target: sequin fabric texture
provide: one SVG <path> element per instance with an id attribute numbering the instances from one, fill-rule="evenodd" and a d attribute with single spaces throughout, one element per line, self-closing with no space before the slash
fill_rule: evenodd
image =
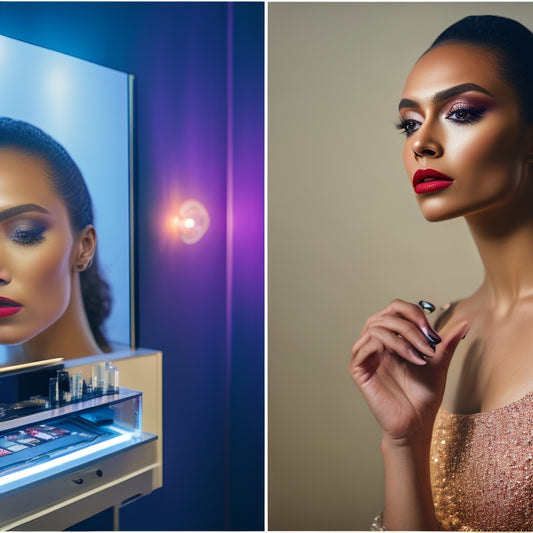
<path id="1" fill-rule="evenodd" d="M 533 392 L 520 400 L 495 411 L 464 415 L 439 411 L 435 423 L 432 440 L 430 461 L 434 503 L 437 519 L 442 529 L 460 531 L 533 531 Z"/>

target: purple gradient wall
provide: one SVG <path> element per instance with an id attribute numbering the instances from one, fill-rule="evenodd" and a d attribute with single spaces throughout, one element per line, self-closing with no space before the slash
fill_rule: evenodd
<path id="1" fill-rule="evenodd" d="M 154 2 L 36 3 L 0 2 L 0 33 L 135 74 L 136 155 L 137 319 L 139 345 L 164 351 L 164 488 L 121 511 L 121 530 L 207 530 L 230 529 L 263 530 L 264 385 L 263 320 L 263 5 L 259 3 L 160 3 Z M 192 247 L 170 239 L 165 225 L 174 205 L 190 197 L 200 200 L 210 212 L 211 226 L 204 238 Z"/>

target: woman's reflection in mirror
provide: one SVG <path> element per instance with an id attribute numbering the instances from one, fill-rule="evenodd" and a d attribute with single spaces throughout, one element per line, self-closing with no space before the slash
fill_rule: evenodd
<path id="1" fill-rule="evenodd" d="M 110 287 L 100 276 L 96 252 L 97 242 L 91 197 L 80 170 L 65 149 L 47 134 L 31 124 L 8 118 L 0 118 L 0 344 L 9 346 L 9 359 L 18 362 L 27 362 L 56 357 L 71 359 L 111 351 L 103 331 L 103 324 L 111 309 Z"/>

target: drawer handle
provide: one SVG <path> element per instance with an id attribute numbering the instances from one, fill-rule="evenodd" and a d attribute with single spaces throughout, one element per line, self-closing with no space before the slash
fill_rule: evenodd
<path id="1" fill-rule="evenodd" d="M 73 479 L 72 481 L 77 484 L 80 485 L 84 483 L 84 479 L 82 478 L 75 478 L 77 479 Z M 95 471 L 96 474 L 100 479 L 103 475 L 103 470 L 99 469 Z"/>

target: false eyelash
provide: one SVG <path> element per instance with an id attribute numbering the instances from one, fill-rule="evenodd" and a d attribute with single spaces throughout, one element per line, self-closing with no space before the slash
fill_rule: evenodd
<path id="1" fill-rule="evenodd" d="M 31 246 L 36 245 L 44 241 L 45 239 L 44 233 L 45 229 L 44 227 L 39 227 L 35 228 L 27 228 L 29 229 L 16 228 L 12 233 L 10 237 L 14 242 L 20 245 L 25 246 Z"/>
<path id="2" fill-rule="evenodd" d="M 446 119 L 451 121 L 455 124 L 460 126 L 463 125 L 470 125 L 479 122 L 483 117 L 485 113 L 485 109 L 480 110 L 472 107 L 461 107 L 450 110 L 446 115 Z M 411 123 L 415 124 L 417 121 L 410 119 L 405 119 L 400 117 L 394 122 L 394 127 L 403 133 L 409 135 L 413 133 L 413 131 L 408 131 L 408 125 Z M 460 120 L 452 118 L 452 115 L 461 111 L 468 113 L 469 117 L 464 120 Z"/>
<path id="3" fill-rule="evenodd" d="M 446 114 L 446 119 L 450 120 L 456 124 L 461 125 L 466 125 L 473 124 L 479 121 L 483 118 L 485 111 L 484 109 L 480 110 L 475 108 L 469 107 L 461 107 L 454 109 L 453 108 Z M 468 118 L 464 120 L 459 120 L 451 118 L 451 115 L 460 111 L 465 112 L 469 114 Z"/>
<path id="4" fill-rule="evenodd" d="M 408 135 L 413 132 L 407 131 L 407 124 L 412 123 L 417 122 L 411 119 L 405 119 L 401 117 L 399 117 L 394 123 L 394 127 L 400 131 L 400 132 Z"/>
<path id="5" fill-rule="evenodd" d="M 395 128 L 396 129 L 400 130 L 404 130 L 406 121 L 402 117 L 398 117 L 394 122 L 393 125 Z"/>

